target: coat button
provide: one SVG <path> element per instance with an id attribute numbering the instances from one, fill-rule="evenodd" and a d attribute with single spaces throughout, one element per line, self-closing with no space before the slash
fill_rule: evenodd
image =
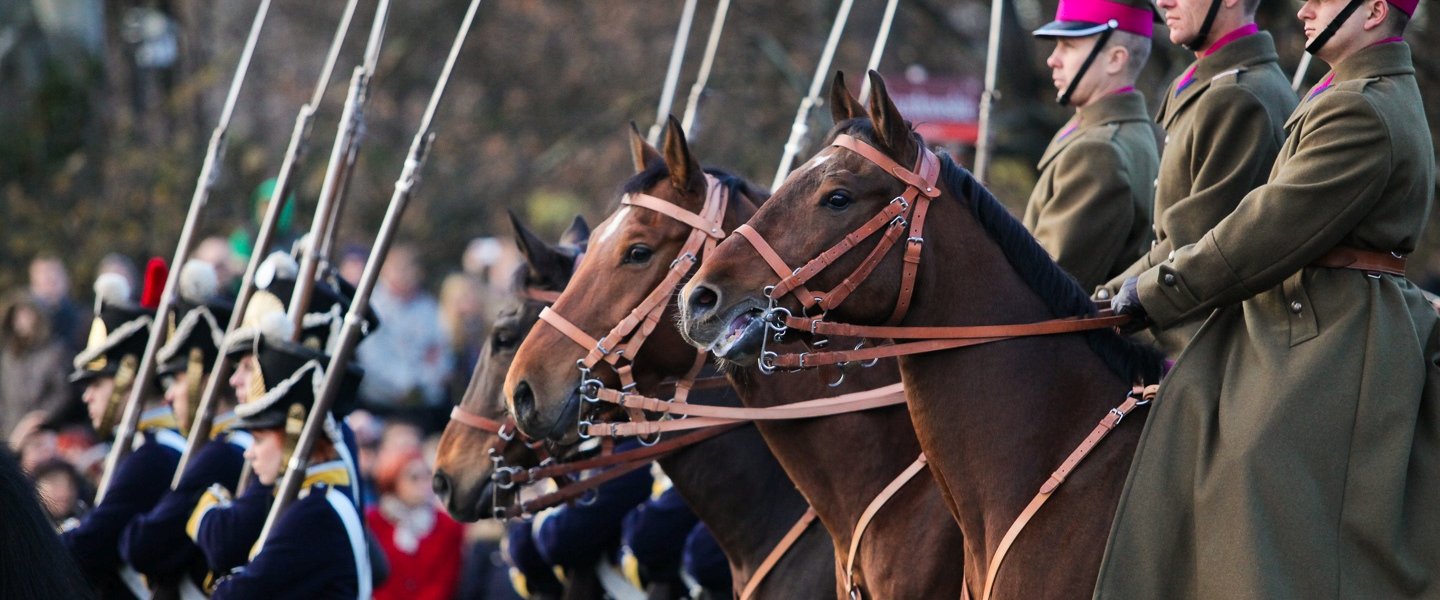
<path id="1" fill-rule="evenodd" d="M 1169 252 L 1167 257 L 1167 261 L 1173 261 L 1175 258 L 1175 250 L 1174 252 L 1173 250 Z"/>
<path id="2" fill-rule="evenodd" d="M 1174 273 L 1166 273 L 1162 275 L 1162 281 L 1165 285 L 1170 286 L 1174 286 L 1176 283 L 1176 279 Z"/>
<path id="3" fill-rule="evenodd" d="M 1293 301 L 1290 306 L 1291 311 L 1296 314 L 1300 314 L 1303 309 L 1302 303 L 1298 301 Z"/>

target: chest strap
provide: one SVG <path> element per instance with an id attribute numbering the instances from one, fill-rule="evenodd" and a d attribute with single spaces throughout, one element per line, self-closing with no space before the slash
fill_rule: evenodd
<path id="1" fill-rule="evenodd" d="M 1406 260 L 1404 256 L 1389 252 L 1365 250 L 1342 246 L 1337 246 L 1311 263 L 1312 267 L 1341 268 L 1389 274 L 1404 277 L 1405 273 Z"/>

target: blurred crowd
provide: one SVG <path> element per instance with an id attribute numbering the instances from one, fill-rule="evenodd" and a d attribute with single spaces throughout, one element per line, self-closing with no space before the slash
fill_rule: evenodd
<path id="1" fill-rule="evenodd" d="M 402 244 L 392 248 L 381 271 L 370 304 L 383 325 L 356 348 L 357 360 L 365 370 L 358 409 L 347 418 L 360 450 L 359 462 L 367 524 L 390 560 L 391 575 L 385 586 L 376 590 L 376 598 L 514 598 L 498 548 L 504 526 L 492 521 L 463 525 L 452 520 L 438 504 L 430 488 L 437 440 L 477 361 L 502 274 L 508 274 L 517 260 L 512 244 L 491 238 L 478 238 L 468 248 L 457 271 L 445 276 L 433 292 L 415 250 Z M 90 507 L 109 447 L 93 429 L 81 399 L 82 389 L 67 379 L 74 356 L 86 346 L 92 317 L 90 293 L 72 284 L 66 263 L 56 256 L 41 255 L 29 262 L 27 285 L 4 293 L 0 325 L 0 433 L 33 483 L 43 505 L 57 528 L 83 516 Z M 206 238 L 196 247 L 194 257 L 214 265 L 224 290 L 236 291 L 249 256 L 252 233 L 239 230 L 235 236 Z M 368 256 L 366 247 L 343 247 L 337 264 L 342 278 L 357 284 Z M 119 274 L 139 288 L 135 261 L 115 253 L 104 258 L 97 272 Z"/>

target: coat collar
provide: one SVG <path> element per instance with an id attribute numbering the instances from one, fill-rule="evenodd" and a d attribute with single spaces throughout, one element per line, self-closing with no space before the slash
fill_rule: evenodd
<path id="1" fill-rule="evenodd" d="M 1255 34 L 1236 39 L 1213 53 L 1199 59 L 1185 70 L 1183 74 L 1172 83 L 1162 107 L 1161 123 L 1168 127 L 1177 115 L 1191 102 L 1202 95 L 1216 77 L 1227 72 L 1245 70 L 1267 62 L 1279 62 L 1273 38 L 1268 32 L 1261 31 Z"/>
<path id="2" fill-rule="evenodd" d="M 1301 98 L 1300 104 L 1287 120 L 1284 126 L 1287 130 L 1306 113 L 1313 100 L 1345 81 L 1358 80 L 1397 75 L 1415 75 L 1410 46 L 1404 42 L 1393 42 L 1374 45 L 1361 50 L 1336 66 Z"/>
<path id="3" fill-rule="evenodd" d="M 1078 110 L 1076 116 L 1066 123 L 1047 148 L 1038 166 L 1042 170 L 1066 147 L 1081 135 L 1083 131 L 1100 126 L 1130 121 L 1150 121 L 1143 95 L 1136 91 L 1130 90 L 1117 93 L 1112 93 Z"/>

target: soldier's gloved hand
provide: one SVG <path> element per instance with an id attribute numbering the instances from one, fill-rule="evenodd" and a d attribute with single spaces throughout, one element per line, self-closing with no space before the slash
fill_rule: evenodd
<path id="1" fill-rule="evenodd" d="M 1129 315 L 1132 319 L 1119 327 L 1120 332 L 1127 334 L 1142 330 L 1150 325 L 1150 320 L 1146 311 L 1140 301 L 1137 288 L 1138 277 L 1130 277 L 1125 280 L 1119 290 L 1111 301 L 1110 306 L 1115 315 Z"/>

